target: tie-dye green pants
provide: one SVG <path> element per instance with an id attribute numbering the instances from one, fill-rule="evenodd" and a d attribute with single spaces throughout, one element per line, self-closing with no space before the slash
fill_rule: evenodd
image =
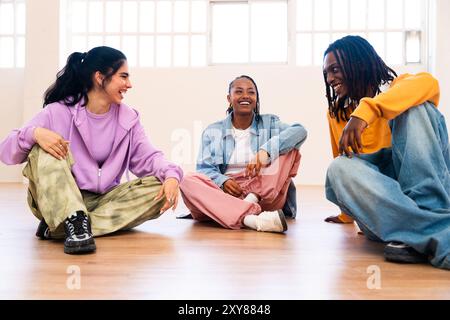
<path id="1" fill-rule="evenodd" d="M 162 185 L 158 179 L 151 176 L 133 180 L 129 182 L 120 184 L 105 194 L 98 194 L 85 191 L 80 191 L 70 169 L 74 162 L 70 152 L 66 160 L 58 160 L 36 145 L 29 154 L 27 164 L 23 170 L 23 175 L 29 179 L 28 198 L 28 203 L 33 214 L 39 219 L 44 218 L 50 229 L 52 238 L 64 237 L 63 221 L 73 212 L 79 210 L 83 211 L 90 217 L 93 236 L 100 236 L 120 230 L 130 229 L 148 220 L 158 218 L 165 199 L 164 197 L 157 201 L 153 200 L 158 193 Z"/>

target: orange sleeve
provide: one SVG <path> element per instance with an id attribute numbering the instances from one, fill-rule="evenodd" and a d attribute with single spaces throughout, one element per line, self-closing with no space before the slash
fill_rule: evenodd
<path id="1" fill-rule="evenodd" d="M 350 115 L 364 120 L 370 125 L 378 118 L 382 117 L 388 120 L 391 120 L 410 108 L 429 101 L 437 106 L 439 102 L 440 92 L 438 81 L 429 73 L 419 73 L 415 75 L 405 74 L 398 77 L 393 81 L 390 88 L 385 92 L 378 95 L 373 98 L 362 98 L 356 110 Z"/>
<path id="2" fill-rule="evenodd" d="M 329 114 L 330 113 L 327 113 L 327 117 L 329 129 L 331 144 L 333 155 L 334 159 L 335 158 L 339 155 L 338 148 L 338 143 L 337 145 L 338 139 L 341 137 L 336 137 L 334 132 L 332 126 L 331 122 L 332 120 Z"/>

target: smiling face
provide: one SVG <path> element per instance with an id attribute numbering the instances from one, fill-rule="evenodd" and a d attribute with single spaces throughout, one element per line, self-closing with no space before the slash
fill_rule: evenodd
<path id="1" fill-rule="evenodd" d="M 124 96 L 128 89 L 132 88 L 132 86 L 129 77 L 128 65 L 126 61 L 125 61 L 115 74 L 112 75 L 109 81 L 105 84 L 104 89 L 111 103 L 120 104 L 124 97 Z"/>
<path id="2" fill-rule="evenodd" d="M 324 59 L 324 63 L 323 70 L 327 85 L 331 86 L 337 96 L 341 99 L 348 95 L 348 88 L 346 84 L 345 77 L 342 69 L 338 62 L 336 57 L 333 52 L 329 52 Z"/>
<path id="3" fill-rule="evenodd" d="M 253 83 L 249 79 L 243 78 L 237 78 L 233 83 L 231 88 L 230 93 L 227 97 L 229 103 L 232 105 L 234 114 L 239 115 L 252 115 L 256 107 L 257 103 L 257 92 L 255 87 Z"/>

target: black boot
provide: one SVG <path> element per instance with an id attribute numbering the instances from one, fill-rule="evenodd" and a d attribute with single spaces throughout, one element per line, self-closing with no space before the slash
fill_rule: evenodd
<path id="1" fill-rule="evenodd" d="M 50 232 L 50 230 L 47 224 L 44 219 L 42 219 L 39 224 L 36 232 L 36 236 L 40 238 L 42 240 L 47 240 L 51 239 Z"/>
<path id="2" fill-rule="evenodd" d="M 64 227 L 66 238 L 64 244 L 64 252 L 68 254 L 72 254 L 83 253 L 91 252 L 96 250 L 96 246 L 91 230 L 91 228 L 88 216 L 82 211 L 78 211 L 73 214 L 64 221 Z"/>
<path id="3" fill-rule="evenodd" d="M 422 263 L 428 261 L 427 255 L 418 252 L 411 247 L 403 243 L 399 242 L 391 242 L 385 246 L 384 252 L 384 256 L 387 261 L 402 263 Z"/>

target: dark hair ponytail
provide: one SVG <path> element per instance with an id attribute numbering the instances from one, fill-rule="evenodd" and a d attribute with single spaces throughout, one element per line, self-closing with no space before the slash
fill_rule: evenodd
<path id="1" fill-rule="evenodd" d="M 46 91 L 44 95 L 44 102 L 43 107 L 51 103 L 62 101 L 68 106 L 74 106 L 83 99 L 84 101 L 83 105 L 88 104 L 88 97 L 87 93 L 92 89 L 94 85 L 92 77 L 94 73 L 98 71 L 105 76 L 102 85 L 103 87 L 123 64 L 126 60 L 126 56 L 120 51 L 106 46 L 102 46 L 91 49 L 88 53 L 74 52 L 68 57 L 66 66 L 57 73 L 57 79 Z"/>
<path id="2" fill-rule="evenodd" d="M 255 81 L 249 76 L 245 75 L 242 75 L 237 77 L 232 81 L 230 82 L 228 90 L 228 94 L 230 94 L 235 81 L 241 79 L 246 79 L 252 82 L 254 86 L 255 87 L 257 100 L 256 101 L 255 116 L 255 120 L 258 121 L 259 121 L 260 117 L 260 104 L 259 93 L 258 88 Z M 227 110 L 226 113 L 228 114 L 232 112 L 233 111 L 233 107 L 230 105 Z"/>

